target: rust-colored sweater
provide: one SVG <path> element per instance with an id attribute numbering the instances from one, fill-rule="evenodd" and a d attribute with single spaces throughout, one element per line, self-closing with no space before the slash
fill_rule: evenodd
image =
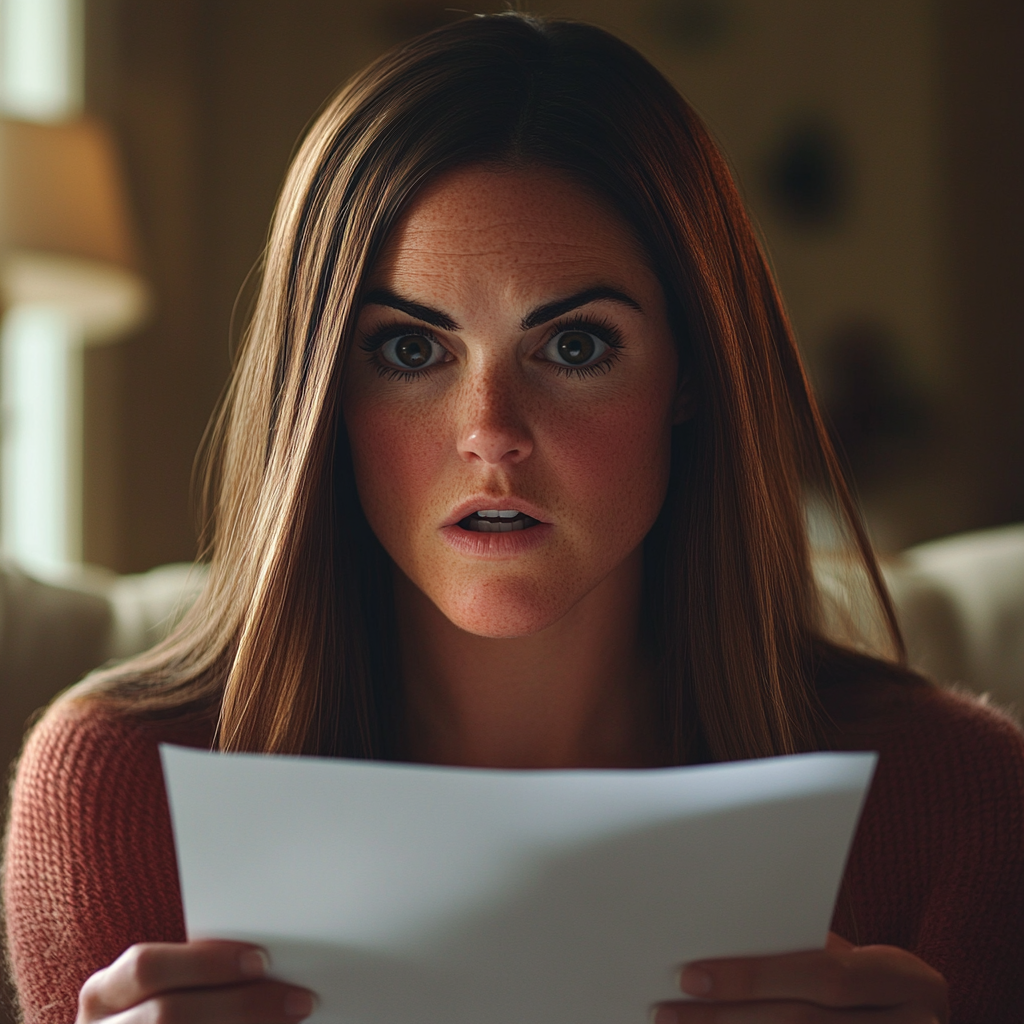
<path id="1" fill-rule="evenodd" d="M 844 749 L 879 749 L 879 768 L 861 822 L 838 903 L 834 929 L 857 944 L 886 943 L 909 949 L 942 972 L 950 984 L 954 1021 L 964 1024 L 1007 1024 L 1024 1020 L 1024 736 L 1010 720 L 975 700 L 920 685 L 882 688 L 867 705 L 834 694 L 830 703 L 846 722 L 834 745 Z M 203 737 L 171 727 L 116 718 L 92 705 L 63 703 L 51 710 L 29 740 L 15 783 L 4 879 L 10 959 L 27 1024 L 69 1024 L 75 1019 L 78 990 L 87 977 L 137 941 L 184 940 L 185 934 L 171 828 L 156 745 L 163 740 L 201 746 Z"/>

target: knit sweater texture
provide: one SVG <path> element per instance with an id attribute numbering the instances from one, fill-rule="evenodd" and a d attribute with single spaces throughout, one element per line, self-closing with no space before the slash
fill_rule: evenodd
<path id="1" fill-rule="evenodd" d="M 1024 1020 L 1024 736 L 1010 719 L 975 699 L 922 685 L 882 688 L 867 700 L 834 692 L 829 709 L 844 722 L 832 745 L 840 749 L 880 751 L 878 770 L 861 819 L 837 905 L 833 929 L 859 945 L 883 943 L 908 949 L 943 973 L 949 984 L 955 1024 L 1008 1024 Z M 30 737 L 16 777 L 6 849 L 4 883 L 9 959 L 27 1024 L 72 1024 L 82 982 L 136 942 L 184 940 L 185 931 L 171 827 L 158 751 L 160 741 L 204 746 L 207 737 L 166 723 L 144 723 L 113 715 L 94 704 L 64 702 L 52 708 Z"/>

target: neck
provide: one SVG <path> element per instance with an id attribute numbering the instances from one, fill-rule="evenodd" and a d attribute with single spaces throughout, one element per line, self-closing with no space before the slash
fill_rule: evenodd
<path id="1" fill-rule="evenodd" d="M 405 714 L 406 754 L 410 760 L 441 764 L 515 768 L 638 767 L 660 763 L 654 710 L 651 660 L 641 640 L 642 559 L 639 550 L 557 622 L 531 636 L 497 639 L 469 634 L 451 623 L 425 595 L 396 570 L 396 607 L 400 628 Z"/>

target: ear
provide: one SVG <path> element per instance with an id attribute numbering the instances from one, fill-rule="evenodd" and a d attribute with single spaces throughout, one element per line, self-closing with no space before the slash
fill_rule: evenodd
<path id="1" fill-rule="evenodd" d="M 677 425 L 693 417 L 697 410 L 697 402 L 693 387 L 691 378 L 689 374 L 682 374 L 679 379 L 672 407 L 673 425 Z"/>

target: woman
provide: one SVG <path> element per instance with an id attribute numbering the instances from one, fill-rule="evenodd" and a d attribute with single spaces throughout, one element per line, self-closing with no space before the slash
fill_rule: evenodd
<path id="1" fill-rule="evenodd" d="M 185 942 L 172 842 L 155 744 L 168 740 L 229 750 L 318 754 L 511 767 L 645 766 L 755 757 L 831 747 L 881 750 L 881 763 L 846 877 L 827 951 L 689 965 L 681 984 L 705 1002 L 661 1006 L 657 1024 L 736 1020 L 947 1020 L 947 983 L 954 1020 L 1012 1020 L 1020 1006 L 1023 742 L 1015 726 L 988 709 L 936 690 L 904 669 L 829 642 L 810 563 L 801 510 L 807 487 L 830 498 L 843 518 L 894 638 L 895 618 L 817 415 L 778 296 L 723 161 L 692 111 L 650 65 L 620 41 L 588 26 L 509 15 L 466 20 L 395 49 L 356 77 L 320 115 L 289 172 L 271 230 L 261 292 L 216 433 L 219 458 L 209 587 L 167 643 L 128 665 L 96 675 L 55 703 L 29 740 L 16 781 L 4 879 L 11 960 L 28 1021 L 80 1020 L 294 1021 L 311 1012 L 310 994 L 266 979 L 262 952 L 237 943 Z"/>

